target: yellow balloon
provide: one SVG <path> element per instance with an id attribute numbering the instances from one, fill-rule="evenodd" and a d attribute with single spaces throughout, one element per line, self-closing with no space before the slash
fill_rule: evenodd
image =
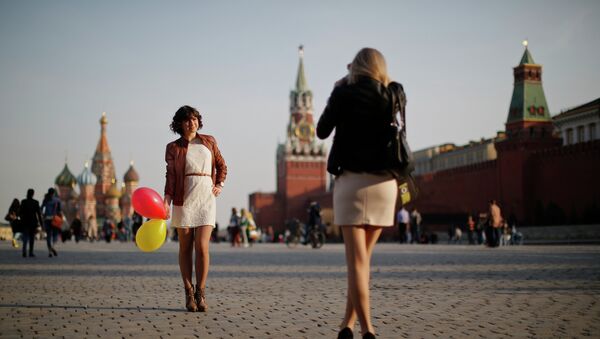
<path id="1" fill-rule="evenodd" d="M 147 252 L 151 252 L 156 250 L 161 247 L 164 242 L 165 242 L 167 229 L 166 221 L 161 219 L 151 219 L 143 224 L 138 231 L 136 235 L 136 244 L 142 251 Z"/>

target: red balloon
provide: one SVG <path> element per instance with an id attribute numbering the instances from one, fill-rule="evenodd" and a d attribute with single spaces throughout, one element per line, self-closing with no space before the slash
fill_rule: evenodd
<path id="1" fill-rule="evenodd" d="M 158 193 L 152 189 L 146 187 L 142 187 L 137 189 L 133 192 L 132 199 L 133 208 L 134 208 L 136 212 L 145 217 L 151 219 L 166 219 L 167 213 L 164 206 L 164 201 Z"/>

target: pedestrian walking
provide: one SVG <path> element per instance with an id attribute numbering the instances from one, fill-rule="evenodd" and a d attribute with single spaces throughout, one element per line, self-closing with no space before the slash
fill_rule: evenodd
<path id="1" fill-rule="evenodd" d="M 317 136 L 323 140 L 336 130 L 327 166 L 328 171 L 336 176 L 333 195 L 334 215 L 334 224 L 341 226 L 344 239 L 348 276 L 348 292 L 345 315 L 337 338 L 352 338 L 355 321 L 359 321 L 363 338 L 374 338 L 374 328 L 371 322 L 369 290 L 370 261 L 373 248 L 381 233 L 383 227 L 392 227 L 396 224 L 394 211 L 398 188 L 386 156 L 386 147 L 389 142 L 386 132 L 395 119 L 391 113 L 394 106 L 392 87 L 402 92 L 402 85 L 395 83 L 391 87 L 384 58 L 380 51 L 370 48 L 362 48 L 348 67 L 349 74 L 337 82 L 317 126 Z"/>
<path id="2" fill-rule="evenodd" d="M 126 242 L 130 242 L 132 239 L 132 225 L 133 223 L 132 218 L 128 217 L 130 216 L 126 216 L 122 219 L 123 225 L 124 223 L 125 240 Z"/>
<path id="3" fill-rule="evenodd" d="M 413 210 L 411 213 L 410 218 L 410 222 L 411 244 L 414 242 L 418 243 L 421 242 L 421 227 L 422 219 L 421 215 L 416 208 L 413 208 Z M 425 241 L 428 242 L 429 240 Z"/>
<path id="4" fill-rule="evenodd" d="M 491 242 L 491 247 L 497 247 L 500 243 L 501 231 L 503 224 L 503 220 L 501 214 L 501 210 L 498 205 L 496 200 L 491 200 L 489 204 L 489 216 L 490 220 L 491 232 L 490 232 L 492 237 Z"/>
<path id="5" fill-rule="evenodd" d="M 477 239 L 477 243 L 480 245 L 485 244 L 487 241 L 486 237 L 486 233 L 488 221 L 488 217 L 486 213 L 482 212 L 478 214 L 478 220 L 476 226 Z"/>
<path id="6" fill-rule="evenodd" d="M 46 233 L 46 239 L 49 257 L 57 256 L 58 254 L 54 246 L 57 242 L 59 233 L 62 227 L 62 218 L 61 201 L 57 196 L 54 188 L 49 188 L 43 200 L 41 208 L 44 219 L 44 230 Z M 59 217 L 61 222 L 60 227 L 54 227 L 54 217 Z"/>
<path id="7" fill-rule="evenodd" d="M 475 222 L 472 214 L 467 215 L 467 230 L 468 241 L 469 245 L 474 245 L 475 243 Z"/>
<path id="8" fill-rule="evenodd" d="M 78 243 L 82 238 L 82 232 L 83 234 L 82 227 L 83 229 L 82 223 L 78 216 L 76 215 L 72 221 L 71 224 L 70 228 L 73 235 L 75 239 L 75 242 Z"/>
<path id="9" fill-rule="evenodd" d="M 102 230 L 102 236 L 107 243 L 110 243 L 113 238 L 115 234 L 115 229 L 116 227 L 114 223 L 111 218 L 106 218 L 103 223 Z"/>
<path id="10" fill-rule="evenodd" d="M 11 204 L 8 211 L 6 217 L 5 215 L 5 220 L 8 221 L 11 227 L 12 235 L 12 245 L 15 249 L 19 247 L 18 242 L 22 237 L 21 228 L 21 221 L 19 217 L 19 213 L 20 205 L 19 200 L 15 198 Z"/>
<path id="11" fill-rule="evenodd" d="M 98 240 L 98 226 L 96 218 L 93 216 L 91 214 L 88 218 L 87 222 L 87 226 L 88 230 L 87 229 L 88 238 L 90 242 L 95 242 L 93 241 Z"/>
<path id="12" fill-rule="evenodd" d="M 454 229 L 454 243 L 462 244 L 461 243 L 462 237 L 462 233 L 463 233 L 460 225 L 456 225 Z"/>
<path id="13" fill-rule="evenodd" d="M 230 239 L 231 245 L 233 247 L 240 246 L 240 217 L 237 212 L 237 208 L 232 208 L 229 222 L 228 231 Z"/>
<path id="14" fill-rule="evenodd" d="M 215 227 L 213 230 L 211 237 L 212 241 L 216 243 L 220 243 L 219 234 L 219 223 L 217 222 L 215 223 Z"/>
<path id="15" fill-rule="evenodd" d="M 171 226 L 177 228 L 179 244 L 179 264 L 185 291 L 186 307 L 188 311 L 198 311 L 205 312 L 208 307 L 205 294 L 205 289 L 209 266 L 209 249 L 210 237 L 216 222 L 216 197 L 222 192 L 227 171 L 227 167 L 217 145 L 216 139 L 212 136 L 197 133 L 203 126 L 201 114 L 194 108 L 189 106 L 182 106 L 175 114 L 170 125 L 172 131 L 180 135 L 179 139 L 170 143 L 166 147 L 165 159 L 167 163 L 164 204 L 169 218 L 171 202 L 173 205 Z M 193 253 L 195 249 L 196 291 L 192 283 Z"/>
<path id="16" fill-rule="evenodd" d="M 398 211 L 397 216 L 397 220 L 399 235 L 399 241 L 400 243 L 404 243 L 410 241 L 408 238 L 410 237 L 410 230 L 409 226 L 410 218 L 409 214 L 405 207 L 404 206 Z"/>
<path id="17" fill-rule="evenodd" d="M 243 247 L 249 247 L 248 234 L 248 229 L 250 225 L 250 218 L 248 217 L 248 213 L 243 207 L 240 211 L 241 216 L 239 226 L 240 224 L 240 233 Z"/>
<path id="18" fill-rule="evenodd" d="M 141 215 L 134 211 L 132 215 L 132 231 L 133 235 L 132 240 L 136 241 L 135 240 L 135 236 L 142 225 L 143 223 L 143 219 Z"/>
<path id="19" fill-rule="evenodd" d="M 28 253 L 29 257 L 35 257 L 34 250 L 35 235 L 37 228 L 43 224 L 43 220 L 39 203 L 37 200 L 33 199 L 34 193 L 34 189 L 28 189 L 26 199 L 22 200 L 20 205 L 19 214 L 21 222 L 21 229 L 23 233 L 23 241 L 22 256 L 27 257 L 27 250 L 29 244 L 29 251 Z"/>

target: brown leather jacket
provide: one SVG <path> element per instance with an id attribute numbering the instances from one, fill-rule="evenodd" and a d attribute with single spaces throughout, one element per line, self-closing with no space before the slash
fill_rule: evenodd
<path id="1" fill-rule="evenodd" d="M 166 145 L 166 149 L 165 160 L 167 164 L 166 169 L 166 180 L 164 194 L 172 197 L 173 205 L 183 206 L 185 169 L 187 150 L 189 142 L 182 137 Z M 212 170 L 211 174 L 214 186 L 215 185 L 224 183 L 227 172 L 227 167 L 223 158 L 217 146 L 216 140 L 213 136 L 201 134 L 195 136 L 200 139 L 201 143 L 207 147 L 211 151 L 212 157 Z"/>

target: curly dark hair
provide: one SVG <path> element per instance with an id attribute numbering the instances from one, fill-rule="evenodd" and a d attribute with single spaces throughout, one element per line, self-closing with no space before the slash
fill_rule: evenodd
<path id="1" fill-rule="evenodd" d="M 183 132 L 182 127 L 182 123 L 194 117 L 198 120 L 198 129 L 203 128 L 202 117 L 198 111 L 194 108 L 188 105 L 184 105 L 178 109 L 173 117 L 172 121 L 170 125 L 170 128 L 173 132 L 181 135 Z"/>

